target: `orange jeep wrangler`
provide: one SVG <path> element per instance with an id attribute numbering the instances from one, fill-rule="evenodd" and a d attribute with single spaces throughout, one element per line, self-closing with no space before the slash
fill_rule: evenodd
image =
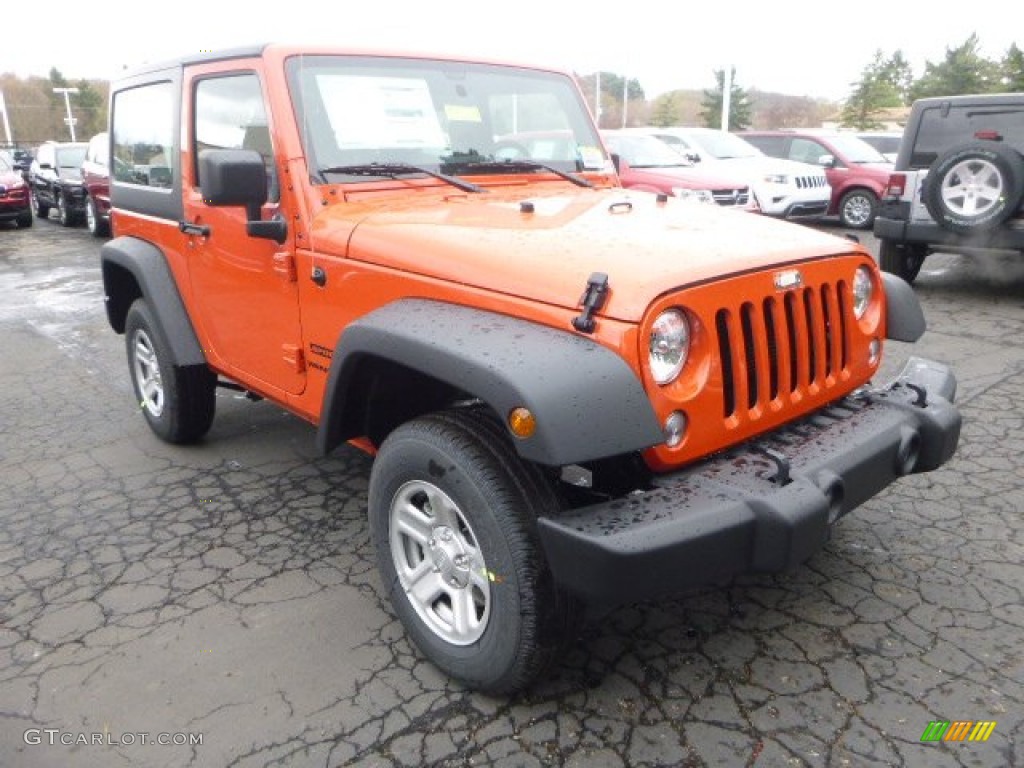
<path id="1" fill-rule="evenodd" d="M 369 523 L 383 585 L 399 618 L 421 652 L 451 676 L 481 690 L 510 693 L 531 683 L 587 606 L 650 598 L 747 571 L 776 571 L 800 563 L 822 546 L 836 520 L 904 475 L 936 469 L 953 455 L 959 436 L 954 377 L 944 365 L 913 358 L 893 382 L 873 387 L 885 337 L 913 341 L 924 331 L 924 317 L 909 285 L 878 270 L 868 251 L 850 241 L 751 214 L 621 188 L 580 92 L 568 73 L 459 59 L 270 46 L 192 56 L 130 74 L 113 85 L 109 131 L 114 235 L 101 254 L 108 321 L 126 340 L 129 370 L 143 415 L 159 438 L 175 443 L 197 441 L 211 427 L 219 384 L 271 400 L 316 426 L 318 450 L 327 453 L 347 441 L 376 456 L 369 484 Z"/>

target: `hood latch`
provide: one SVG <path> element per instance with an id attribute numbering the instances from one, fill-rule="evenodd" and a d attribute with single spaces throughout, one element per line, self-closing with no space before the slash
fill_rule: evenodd
<path id="1" fill-rule="evenodd" d="M 606 300 L 608 288 L 608 277 L 606 273 L 595 272 L 589 276 L 586 288 L 579 302 L 583 308 L 582 314 L 572 320 L 572 324 L 575 329 L 584 333 L 592 333 L 596 325 L 593 314 L 602 308 Z"/>

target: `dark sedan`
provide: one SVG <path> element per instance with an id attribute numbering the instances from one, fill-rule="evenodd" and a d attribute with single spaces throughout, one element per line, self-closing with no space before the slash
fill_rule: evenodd
<path id="1" fill-rule="evenodd" d="M 33 209 L 38 218 L 47 218 L 52 207 L 58 212 L 58 219 L 63 226 L 72 226 L 85 217 L 86 196 L 81 175 L 81 167 L 88 145 L 84 143 L 66 143 L 48 142 L 39 147 L 29 173 Z"/>

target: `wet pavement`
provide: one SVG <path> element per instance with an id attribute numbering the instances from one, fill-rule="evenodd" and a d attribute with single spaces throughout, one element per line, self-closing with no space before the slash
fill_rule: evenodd
<path id="1" fill-rule="evenodd" d="M 369 460 L 351 448 L 317 459 L 312 428 L 272 406 L 220 391 L 215 425 L 204 444 L 186 449 L 154 439 L 131 397 L 123 341 L 105 326 L 97 258 L 99 243 L 83 231 L 39 220 L 31 230 L 2 229 L 0 241 L 0 766 L 675 766 L 1007 766 L 1024 764 L 1024 470 L 1021 463 L 1024 390 L 1024 266 L 1010 261 L 932 257 L 917 284 L 931 328 L 913 351 L 955 365 L 965 428 L 958 456 L 940 472 L 906 479 L 840 522 L 829 546 L 791 574 L 743 579 L 664 602 L 627 607 L 586 625 L 548 677 L 527 695 L 512 700 L 483 697 L 450 682 L 416 655 L 382 597 L 364 518 Z M 996 722 L 988 742 L 922 743 L 922 733 L 932 720 Z M 890 344 L 886 369 L 895 370 L 912 347 Z"/>

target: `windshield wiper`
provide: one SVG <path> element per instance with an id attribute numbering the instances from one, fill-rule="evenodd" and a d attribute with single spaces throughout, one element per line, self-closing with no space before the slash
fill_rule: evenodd
<path id="1" fill-rule="evenodd" d="M 443 181 L 464 191 L 474 193 L 482 193 L 487 191 L 482 187 L 455 177 L 412 164 L 384 162 L 386 163 L 377 163 L 336 166 L 318 169 L 318 173 L 322 175 L 332 173 L 360 176 L 382 177 L 397 178 L 398 175 L 414 173 L 420 173 Z"/>
<path id="2" fill-rule="evenodd" d="M 474 161 L 459 163 L 459 167 L 468 167 L 478 170 L 492 169 L 498 172 L 508 170 L 545 170 L 578 186 L 592 188 L 593 184 L 581 176 L 561 170 L 551 165 L 530 160 L 513 159 L 499 160 Z"/>

